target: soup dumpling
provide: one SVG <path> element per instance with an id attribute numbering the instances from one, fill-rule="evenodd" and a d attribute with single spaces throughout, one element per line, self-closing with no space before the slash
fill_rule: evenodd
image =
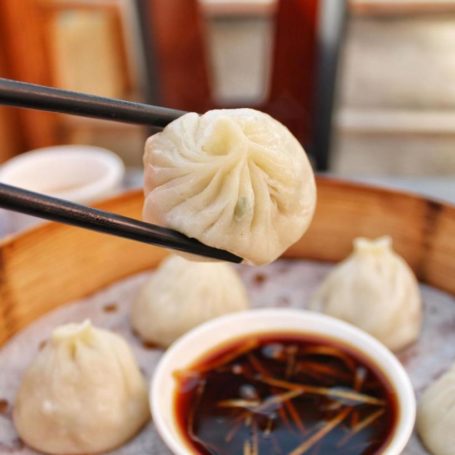
<path id="1" fill-rule="evenodd" d="M 132 326 L 143 340 L 163 346 L 168 346 L 179 337 L 194 327 L 208 320 L 228 313 L 247 309 L 249 304 L 247 293 L 243 284 L 233 267 L 229 264 L 218 262 L 193 262 L 176 255 L 172 255 L 164 260 L 160 266 L 141 290 L 133 306 L 131 317 Z"/>
<path id="2" fill-rule="evenodd" d="M 427 388 L 422 397 L 419 403 L 417 417 L 417 429 L 424 444 L 433 455 L 453 455 L 455 452 L 455 363 L 450 370 Z"/>
<path id="3" fill-rule="evenodd" d="M 315 208 L 316 196 L 314 175 L 304 149 L 286 127 L 266 114 L 252 109 L 222 109 L 210 111 L 202 115 L 191 113 L 186 114 L 166 126 L 163 131 L 152 136 L 146 142 L 144 158 L 145 184 L 145 201 L 143 216 L 146 221 L 174 229 L 207 245 L 229 251 L 254 264 L 263 264 L 272 262 L 303 235 L 310 223 Z"/>
<path id="4" fill-rule="evenodd" d="M 421 328 L 422 310 L 420 294 L 417 281 L 412 271 L 405 261 L 393 251 L 390 237 L 383 237 L 376 240 L 358 238 L 354 240 L 354 251 L 350 256 L 335 267 L 329 274 L 311 300 L 310 308 L 344 320 L 361 328 L 377 338 L 392 350 L 399 350 L 417 339 Z"/>
<path id="5" fill-rule="evenodd" d="M 112 449 L 124 443 L 137 433 L 149 418 L 149 408 L 147 388 L 129 346 L 121 337 L 111 332 L 94 327 L 87 321 L 81 324 L 68 324 L 55 329 L 49 341 L 37 355 L 25 373 L 14 405 L 14 423 L 21 438 L 30 446 L 42 452 L 52 454 L 83 454 L 100 452 Z"/>

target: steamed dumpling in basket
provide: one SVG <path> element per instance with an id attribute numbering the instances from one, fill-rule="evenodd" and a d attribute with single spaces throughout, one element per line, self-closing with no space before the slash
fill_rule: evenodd
<path id="1" fill-rule="evenodd" d="M 302 236 L 311 221 L 315 207 L 316 196 L 314 176 L 306 154 L 301 145 L 285 126 L 266 114 L 252 109 L 224 109 L 210 111 L 202 115 L 187 113 L 171 123 L 161 132 L 152 136 L 147 140 L 144 157 L 145 179 L 145 202 L 143 214 L 145 220 L 174 229 L 207 245 L 229 251 L 254 264 L 265 264 L 273 261 Z"/>
<path id="2" fill-rule="evenodd" d="M 118 447 L 134 436 L 149 419 L 149 408 L 147 386 L 129 347 L 121 337 L 114 333 L 94 327 L 87 321 L 80 324 L 69 324 L 56 328 L 43 350 L 39 352 L 25 373 L 15 401 L 14 412 L 14 424 L 21 438 L 30 446 L 42 452 L 52 454 L 76 454 L 99 453 Z"/>
<path id="3" fill-rule="evenodd" d="M 393 251 L 390 237 L 383 237 L 375 240 L 360 238 L 354 239 L 354 250 L 350 256 L 335 267 L 329 274 L 311 300 L 310 308 L 344 320 L 361 328 L 377 338 L 392 350 L 399 350 L 417 339 L 421 328 L 422 310 L 420 294 L 417 281 L 412 271 L 405 261 Z"/>
<path id="4" fill-rule="evenodd" d="M 451 368 L 427 388 L 420 399 L 417 418 L 417 429 L 423 442 L 432 454 L 437 455 L 453 455 L 455 452 L 455 362 Z"/>
<path id="5" fill-rule="evenodd" d="M 195 262 L 176 255 L 167 257 L 141 289 L 132 309 L 131 316 L 132 326 L 138 335 L 145 341 L 167 347 L 179 337 L 194 327 L 213 318 L 226 314 L 247 309 L 249 302 L 246 290 L 240 278 L 235 270 L 230 264 L 218 262 Z"/>

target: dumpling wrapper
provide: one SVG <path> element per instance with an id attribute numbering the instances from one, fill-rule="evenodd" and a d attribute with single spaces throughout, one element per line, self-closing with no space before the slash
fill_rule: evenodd
<path id="1" fill-rule="evenodd" d="M 264 264 L 272 262 L 301 237 L 309 226 L 315 209 L 316 191 L 313 171 L 303 148 L 286 127 L 266 114 L 252 109 L 223 109 L 210 111 L 202 115 L 188 113 L 169 124 L 163 131 L 152 136 L 146 142 L 144 158 L 145 182 L 145 200 L 143 216 L 146 221 L 174 229 L 207 245 L 229 251 L 245 259 L 251 264 Z"/>

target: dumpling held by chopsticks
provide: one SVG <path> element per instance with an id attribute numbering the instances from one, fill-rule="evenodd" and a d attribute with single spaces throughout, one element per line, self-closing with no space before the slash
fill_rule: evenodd
<path id="1" fill-rule="evenodd" d="M 169 124 L 163 131 L 150 137 L 146 142 L 144 159 L 145 173 L 145 191 L 144 220 L 177 230 L 210 246 L 226 250 L 244 258 L 252 264 L 264 264 L 273 261 L 302 236 L 311 221 L 315 207 L 316 195 L 314 176 L 306 154 L 301 145 L 285 126 L 266 114 L 252 109 L 225 109 L 210 111 L 202 115 L 188 113 Z"/>

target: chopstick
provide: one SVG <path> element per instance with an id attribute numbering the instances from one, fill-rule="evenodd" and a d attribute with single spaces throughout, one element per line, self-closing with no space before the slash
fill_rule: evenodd
<path id="1" fill-rule="evenodd" d="M 179 232 L 123 216 L 84 206 L 71 202 L 0 183 L 0 207 L 22 213 L 75 226 L 141 242 L 160 246 L 193 254 L 235 263 L 240 263 L 242 259 L 234 254 L 205 245 L 195 239 L 189 238 Z"/>
<path id="2" fill-rule="evenodd" d="M 152 125 L 158 127 L 162 127 L 186 113 L 183 111 L 140 103 L 108 98 L 49 87 L 2 78 L 0 78 L 0 104 L 55 112 L 137 124 Z"/>
<path id="3" fill-rule="evenodd" d="M 242 259 L 234 254 L 205 245 L 195 239 L 191 239 L 178 232 L 137 220 L 77 204 L 4 184 L 0 184 L 0 207 L 50 220 L 80 227 L 149 244 L 153 244 L 193 254 L 240 264 Z M 163 127 L 186 112 L 182 111 L 145 104 L 103 97 L 0 78 L 0 104 L 109 120 Z"/>

